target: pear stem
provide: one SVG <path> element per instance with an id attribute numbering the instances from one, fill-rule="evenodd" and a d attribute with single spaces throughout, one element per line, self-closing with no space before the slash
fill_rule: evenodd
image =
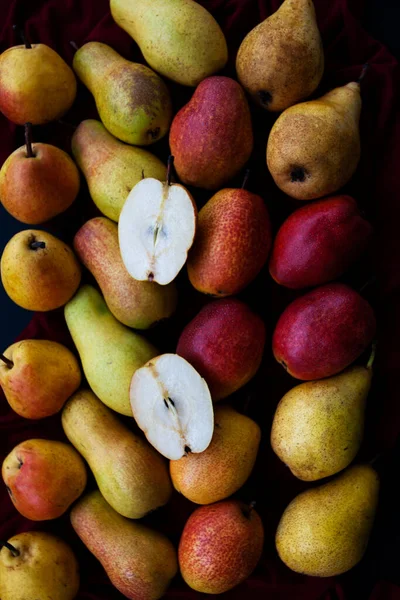
<path id="1" fill-rule="evenodd" d="M 2 360 L 9 369 L 13 368 L 14 364 L 13 361 L 12 361 L 5 356 L 4 354 L 0 354 L 0 360 Z"/>
<path id="2" fill-rule="evenodd" d="M 79 49 L 78 45 L 77 44 L 75 41 L 72 40 L 69 42 L 72 48 L 76 51 L 80 50 Z"/>
<path id="3" fill-rule="evenodd" d="M 174 156 L 170 155 L 168 158 L 167 165 L 167 185 L 169 186 L 171 185 L 172 169 L 174 160 Z"/>
<path id="4" fill-rule="evenodd" d="M 21 40 L 23 44 L 24 44 L 26 49 L 32 49 L 32 47 L 30 43 L 27 39 L 25 35 L 23 30 L 16 24 L 14 24 L 13 27 L 13 29 L 17 35 Z"/>
<path id="5" fill-rule="evenodd" d="M 369 63 L 365 63 L 362 68 L 361 74 L 360 75 L 357 81 L 358 84 L 362 84 L 361 83 L 370 67 Z"/>
<path id="6" fill-rule="evenodd" d="M 375 359 L 377 343 L 375 342 L 373 342 L 372 347 L 371 354 L 367 363 L 366 367 L 369 371 L 372 367 Z"/>
<path id="7" fill-rule="evenodd" d="M 11 553 L 14 557 L 18 557 L 20 555 L 20 551 L 11 544 L 9 542 L 1 541 L 0 539 L 0 547 L 6 547 Z"/>
<path id="8" fill-rule="evenodd" d="M 27 157 L 30 158 L 35 156 L 33 152 L 32 143 L 32 124 L 29 122 L 25 124 L 25 141 L 26 145 Z"/>
<path id="9" fill-rule="evenodd" d="M 29 245 L 30 249 L 35 250 L 39 249 L 39 248 L 43 249 L 47 247 L 46 246 L 45 242 L 37 241 L 31 241 Z"/>
<path id="10" fill-rule="evenodd" d="M 247 169 L 244 176 L 243 182 L 241 188 L 242 189 L 246 189 L 246 187 L 250 174 L 250 169 Z"/>

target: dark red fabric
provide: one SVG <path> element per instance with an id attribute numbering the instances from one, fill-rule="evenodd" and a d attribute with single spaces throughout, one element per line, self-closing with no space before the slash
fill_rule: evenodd
<path id="1" fill-rule="evenodd" d="M 291 572 L 280 561 L 274 549 L 274 532 L 282 511 L 295 494 L 310 486 L 295 479 L 270 450 L 269 435 L 273 413 L 280 396 L 296 383 L 273 361 L 270 344 L 273 327 L 285 306 L 300 293 L 281 289 L 271 279 L 266 268 L 240 297 L 260 313 L 266 322 L 268 335 L 264 361 L 256 379 L 231 399 L 240 408 L 246 405 L 248 412 L 263 428 L 263 440 L 256 468 L 250 480 L 237 496 L 245 500 L 255 499 L 266 530 L 265 552 L 259 567 L 247 582 L 222 597 L 232 600 L 243 599 L 351 600 L 357 597 L 375 600 L 392 600 L 400 598 L 399 552 L 400 528 L 398 481 L 400 454 L 397 442 L 400 429 L 400 384 L 397 372 L 400 367 L 400 268 L 400 238 L 398 234 L 400 211 L 400 179 L 397 174 L 400 157 L 400 122 L 397 114 L 399 85 L 397 64 L 386 48 L 368 36 L 360 24 L 364 9 L 364 0 L 314 0 L 325 49 L 326 69 L 318 94 L 357 78 L 363 64 L 368 61 L 372 66 L 362 86 L 363 108 L 361 121 L 362 157 L 358 171 L 344 191 L 354 196 L 376 228 L 375 248 L 341 279 L 359 290 L 376 269 L 378 282 L 365 288 L 363 294 L 373 305 L 377 313 L 379 347 L 373 389 L 369 398 L 365 441 L 359 455 L 360 460 L 369 460 L 378 454 L 376 465 L 382 477 L 381 502 L 369 548 L 361 564 L 348 573 L 335 579 L 308 578 Z M 70 63 L 74 52 L 68 41 L 73 40 L 79 45 L 91 40 L 108 43 L 124 56 L 141 61 L 140 51 L 130 37 L 116 26 L 109 13 L 108 0 L 1 0 L 0 51 L 16 44 L 11 24 L 25 20 L 28 39 L 48 43 Z M 0 485 L 0 539 L 7 539 L 19 531 L 41 529 L 55 532 L 72 544 L 81 564 L 81 589 L 78 600 L 115 600 L 123 597 L 112 588 L 97 561 L 88 553 L 70 527 L 67 515 L 53 522 L 33 523 L 21 517 L 12 506 L 4 486 Z M 230 49 L 230 60 L 224 74 L 234 76 L 234 61 L 239 44 L 248 31 L 278 8 L 280 0 L 201 0 L 203 4 L 213 13 L 225 31 Z M 265 166 L 265 148 L 268 132 L 275 117 L 252 107 L 255 136 L 255 150 L 250 162 L 251 174 L 249 189 L 261 195 L 267 203 L 275 232 L 284 218 L 298 205 L 277 190 Z M 0 460 L 18 443 L 32 437 L 63 439 L 59 415 L 36 423 L 14 415 L 2 395 L 0 401 Z M 147 334 L 164 351 L 174 351 L 179 334 L 185 325 L 208 300 L 191 289 L 183 272 L 178 278 L 180 302 L 176 317 Z M 95 104 L 87 90 L 80 86 L 77 100 L 63 122 L 34 128 L 35 140 L 53 143 L 69 151 L 73 127 L 84 119 L 96 116 Z M 79 199 L 67 213 L 48 224 L 47 229 L 69 242 L 76 230 L 96 212 L 83 184 Z M 194 506 L 176 494 L 169 505 L 145 520 L 167 533 L 176 544 L 185 521 Z M 60 310 L 48 315 L 36 315 L 21 337 L 59 340 L 73 348 Z M 23 140 L 23 132 L 0 116 L 0 164 Z M 186 600 L 207 597 L 190 591 L 178 576 L 165 597 Z M 192 90 L 169 83 L 176 111 L 190 98 Z M 165 160 L 168 154 L 168 141 L 164 140 L 150 148 Z M 200 206 L 211 195 L 194 189 L 194 196 Z"/>

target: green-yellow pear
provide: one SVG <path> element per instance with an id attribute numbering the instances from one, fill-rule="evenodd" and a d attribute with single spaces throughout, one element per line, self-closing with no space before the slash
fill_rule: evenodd
<path id="1" fill-rule="evenodd" d="M 8 541 L 0 551 L 0 594 L 1 600 L 72 600 L 76 597 L 79 587 L 79 568 L 78 563 L 70 547 L 62 540 L 48 533 L 37 531 L 18 533 Z"/>
<path id="2" fill-rule="evenodd" d="M 338 575 L 347 571 L 356 565 L 362 558 L 367 546 L 378 502 L 379 480 L 376 472 L 368 465 L 357 465 L 350 468 L 328 483 L 301 493 L 287 507 L 280 521 L 276 535 L 276 545 L 279 556 L 288 567 L 294 571 L 312 576 L 327 577 Z"/>
<path id="3" fill-rule="evenodd" d="M 102 402 L 117 412 L 125 415 L 132 416 L 129 396 L 130 382 L 135 371 L 158 354 L 157 350 L 144 338 L 120 323 L 110 312 L 103 298 L 97 290 L 91 286 L 83 285 L 65 307 L 64 313 L 68 328 L 79 353 L 85 375 L 90 386 Z"/>
<path id="4" fill-rule="evenodd" d="M 360 144 L 359 123 L 361 108 L 360 83 L 362 75 L 359 80 L 334 89 L 318 99 L 298 104 L 289 108 L 281 114 L 271 129 L 267 146 L 267 165 L 276 185 L 285 193 L 298 200 L 312 200 L 335 192 L 349 181 L 356 169 L 360 158 Z"/>
<path id="5" fill-rule="evenodd" d="M 131 600 L 157 600 L 164 595 L 172 579 L 176 575 L 178 568 L 176 551 L 173 545 L 164 535 L 137 522 L 130 521 L 117 513 L 106 502 L 98 491 L 94 491 L 84 497 L 76 504 L 71 512 L 71 522 L 75 531 L 89 550 L 101 563 L 112 583 L 124 596 Z"/>
<path id="6" fill-rule="evenodd" d="M 271 439 L 272 448 L 279 457 L 290 469 L 295 476 L 306 481 L 313 481 L 335 474 L 349 465 L 357 454 L 363 437 L 365 404 L 370 389 L 372 377 L 372 360 L 366 367 L 354 366 L 335 376 L 298 385 L 289 391 L 281 400 L 277 408 L 272 426 Z"/>
<path id="7" fill-rule="evenodd" d="M 129 34 L 139 46 L 145 59 L 152 68 L 166 77 L 183 85 L 196 86 L 204 79 L 223 68 L 228 60 L 227 44 L 223 33 L 213 16 L 202 6 L 192 0 L 111 0 L 110 5 L 112 15 L 117 24 Z"/>
<path id="8" fill-rule="evenodd" d="M 144 440 L 133 433 L 89 390 L 83 389 L 72 396 L 65 406 L 62 413 L 62 426 L 67 437 L 89 464 L 101 492 L 104 497 L 114 510 L 128 518 L 137 519 L 165 504 L 169 499 L 172 489 L 167 466 L 163 458 Z"/>
<path id="9" fill-rule="evenodd" d="M 168 89 L 162 79 L 145 65 L 130 62 L 121 56 L 114 50 L 105 44 L 98 42 L 89 42 L 81 47 L 74 56 L 73 67 L 77 75 L 93 94 L 101 121 L 110 133 L 126 143 L 138 145 L 149 145 L 162 138 L 168 131 L 172 117 L 172 107 Z"/>
<path id="10" fill-rule="evenodd" d="M 252 471 L 256 458 L 261 435 L 260 427 L 250 418 L 239 413 L 230 406 L 217 406 L 214 411 L 214 434 L 210 444 L 206 450 L 198 454 L 190 453 L 180 459 L 170 462 L 170 472 L 175 489 L 191 501 L 200 504 L 210 504 L 226 498 L 230 496 L 243 486 Z"/>
<path id="11" fill-rule="evenodd" d="M 159 159 L 146 150 L 125 144 L 110 134 L 100 121 L 89 119 L 80 123 L 72 138 L 72 150 L 75 160 L 85 176 L 89 189 L 90 194 L 95 204 L 104 215 L 117 222 L 123 205 L 128 195 L 133 188 L 142 178 L 151 177 L 163 181 L 166 177 L 166 167 Z"/>
<path id="12" fill-rule="evenodd" d="M 285 0 L 277 11 L 250 31 L 243 41 L 239 49 L 236 61 L 236 68 L 239 81 L 261 107 L 271 111 L 282 111 L 312 94 L 317 87 L 322 77 L 324 68 L 324 54 L 320 34 L 317 25 L 314 6 L 312 0 Z"/>
<path id="13" fill-rule="evenodd" d="M 154 282 L 139 281 L 130 276 L 122 260 L 119 245 L 117 224 L 104 217 L 96 217 L 85 223 L 76 234 L 74 240 L 74 249 L 81 261 L 95 277 L 102 291 L 108 307 L 114 316 L 122 323 L 130 327 L 138 329 L 146 329 L 163 319 L 170 317 L 176 308 L 177 300 L 176 285 L 172 282 L 164 287 Z"/>

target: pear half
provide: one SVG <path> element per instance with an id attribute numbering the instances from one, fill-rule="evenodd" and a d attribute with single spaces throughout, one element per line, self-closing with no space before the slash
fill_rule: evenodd
<path id="1" fill-rule="evenodd" d="M 170 160 L 166 183 L 153 178 L 146 178 L 139 182 L 131 191 L 122 209 L 119 221 L 119 242 L 122 259 L 129 274 L 138 281 L 154 281 L 163 286 L 173 281 L 186 262 L 188 251 L 193 243 L 196 229 L 197 209 L 191 194 L 180 184 L 170 184 L 170 167 Z"/>
<path id="2" fill-rule="evenodd" d="M 136 371 L 132 379 L 130 390 L 130 398 L 133 415 L 138 425 L 144 432 L 148 440 L 162 455 L 171 460 L 177 460 L 190 453 L 201 453 L 209 446 L 213 435 L 214 423 L 213 407 L 210 393 L 206 382 L 186 360 L 175 354 L 164 354 L 148 361 L 144 366 Z"/>

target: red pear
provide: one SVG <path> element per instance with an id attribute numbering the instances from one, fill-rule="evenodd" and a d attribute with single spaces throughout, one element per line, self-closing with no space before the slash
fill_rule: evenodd
<path id="1" fill-rule="evenodd" d="M 295 211 L 283 224 L 279 230 L 275 239 L 269 266 L 271 275 L 276 282 L 289 288 L 296 289 L 320 285 L 335 279 L 345 272 L 350 265 L 358 259 L 366 248 L 372 234 L 372 225 L 362 217 L 354 199 L 348 196 L 335 196 L 330 198 L 312 203 Z"/>
<path id="2" fill-rule="evenodd" d="M 234 298 L 216 300 L 205 306 L 185 328 L 180 336 L 177 348 L 177 353 L 191 363 L 208 384 L 213 400 L 218 400 L 228 396 L 247 383 L 255 374 L 261 363 L 265 341 L 265 327 L 261 318 L 257 315 L 244 303 Z"/>
<path id="3" fill-rule="evenodd" d="M 319 379 L 337 374 L 352 363 L 370 344 L 375 334 L 376 324 L 374 313 L 368 302 L 348 286 L 340 283 L 333 283 L 315 289 L 294 301 L 284 311 L 278 321 L 273 336 L 273 352 L 275 357 L 293 377 L 303 380 Z"/>

